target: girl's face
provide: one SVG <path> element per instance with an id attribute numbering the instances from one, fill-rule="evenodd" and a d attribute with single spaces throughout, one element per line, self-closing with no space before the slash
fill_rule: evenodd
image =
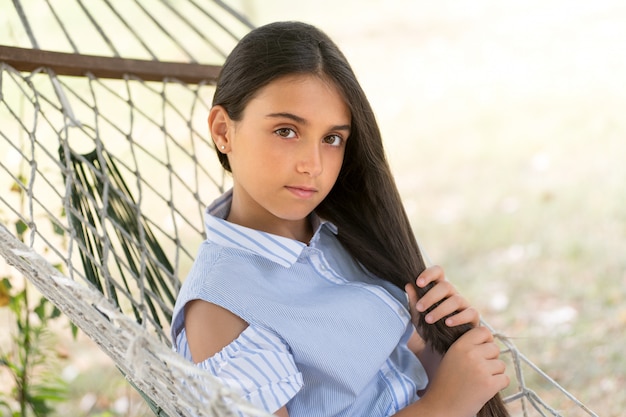
<path id="1" fill-rule="evenodd" d="M 309 241 L 311 230 L 306 218 L 328 194 L 335 183 L 342 165 L 346 145 L 350 132 L 351 114 L 342 96 L 333 83 L 314 75 L 293 75 L 277 79 L 258 91 L 245 108 L 241 120 L 235 122 L 229 119 L 222 107 L 222 116 L 210 117 L 210 123 L 223 120 L 223 143 L 219 142 L 222 137 L 213 135 L 219 150 L 223 144 L 223 152 L 227 153 L 233 176 L 233 202 L 228 220 L 241 225 L 303 241 Z"/>

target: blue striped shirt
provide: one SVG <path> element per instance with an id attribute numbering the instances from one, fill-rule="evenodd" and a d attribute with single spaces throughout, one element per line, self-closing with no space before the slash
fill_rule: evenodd
<path id="1" fill-rule="evenodd" d="M 406 344 L 413 331 L 403 291 L 363 270 L 336 239 L 336 226 L 311 215 L 315 233 L 309 244 L 236 225 L 226 221 L 232 199 L 231 190 L 208 207 L 205 219 L 207 238 L 202 244 L 195 262 L 178 295 L 172 322 L 172 338 L 175 350 L 191 361 L 184 330 L 184 305 L 191 300 L 200 299 L 222 306 L 249 323 L 249 327 L 234 341 L 217 354 L 198 364 L 255 405 L 271 413 L 286 404 L 291 417 L 315 417 L 390 416 L 418 399 L 416 392 L 426 387 L 427 377 L 422 365 Z"/>

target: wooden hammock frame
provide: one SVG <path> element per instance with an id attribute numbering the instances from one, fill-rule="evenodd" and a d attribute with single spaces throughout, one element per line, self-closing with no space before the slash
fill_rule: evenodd
<path id="1" fill-rule="evenodd" d="M 146 81 L 161 81 L 166 78 L 175 79 L 188 84 L 197 84 L 201 82 L 215 83 L 222 66 L 192 63 L 167 62 L 76 54 L 5 46 L 0 45 L 0 62 L 4 62 L 19 71 L 31 72 L 42 67 L 52 70 L 56 75 L 79 76 L 84 76 L 89 73 L 98 78 L 123 79 L 130 75 Z"/>

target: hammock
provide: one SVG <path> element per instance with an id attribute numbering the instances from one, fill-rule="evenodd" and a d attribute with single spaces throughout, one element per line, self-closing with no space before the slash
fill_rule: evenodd
<path id="1" fill-rule="evenodd" d="M 217 381 L 171 351 L 167 334 L 176 294 L 203 237 L 203 213 L 206 205 L 227 188 L 227 180 L 215 158 L 213 145 L 206 133 L 206 120 L 219 65 L 238 39 L 253 26 L 241 15 L 221 1 L 180 0 L 174 3 L 167 0 L 132 0 L 119 5 L 110 0 L 65 2 L 15 0 L 0 6 L 0 11 L 7 21 L 0 30 L 0 38 L 11 45 L 0 45 L 0 251 L 3 259 L 18 270 L 109 355 L 126 377 L 144 396 L 157 415 L 232 416 L 239 412 L 253 417 L 267 415 L 239 399 Z M 502 345 L 502 355 L 509 363 L 511 385 L 503 394 L 513 416 L 558 416 L 573 413 L 597 416 L 536 366 L 507 339 L 494 331 Z"/>

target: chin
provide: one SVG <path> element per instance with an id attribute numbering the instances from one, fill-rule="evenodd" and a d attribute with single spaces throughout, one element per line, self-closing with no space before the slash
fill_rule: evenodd
<path id="1" fill-rule="evenodd" d="M 297 222 L 297 221 L 301 221 L 307 218 L 313 211 L 314 210 L 303 210 L 301 211 L 291 211 L 286 213 L 276 214 L 276 218 L 277 217 L 286 221 Z"/>

